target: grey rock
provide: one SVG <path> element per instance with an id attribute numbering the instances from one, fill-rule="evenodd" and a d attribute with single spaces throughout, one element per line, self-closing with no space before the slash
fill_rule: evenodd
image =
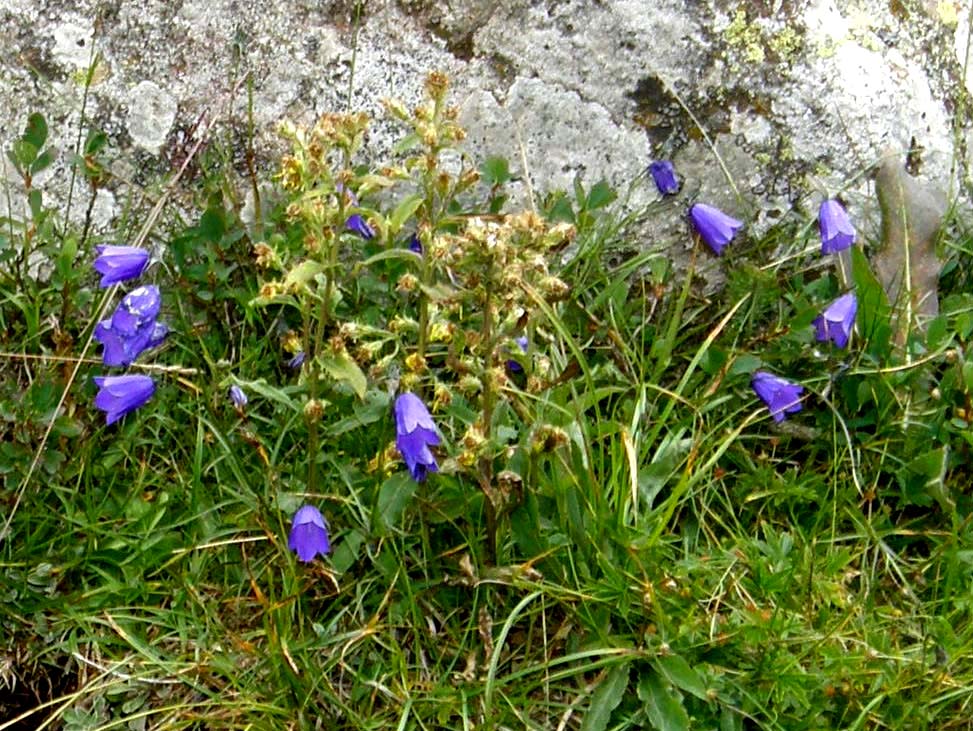
<path id="1" fill-rule="evenodd" d="M 922 326 L 938 313 L 938 280 L 942 265 L 936 254 L 937 237 L 946 211 L 945 197 L 941 193 L 914 180 L 906 171 L 901 158 L 893 151 L 882 159 L 876 174 L 876 189 L 881 209 L 882 231 L 882 247 L 872 258 L 872 264 L 893 309 L 894 329 L 900 344 L 911 329 Z"/>
<path id="2" fill-rule="evenodd" d="M 69 175 L 64 174 L 80 121 L 83 73 L 93 48 L 99 55 L 99 72 L 88 96 L 86 119 L 107 132 L 117 154 L 138 160 L 136 179 L 111 182 L 117 201 L 138 193 L 128 189 L 173 169 L 181 142 L 205 110 L 225 99 L 241 74 L 252 73 L 259 163 L 267 173 L 283 147 L 274 128 L 285 118 L 306 122 L 327 109 L 363 108 L 377 120 L 369 139 L 367 154 L 377 162 L 391 149 L 401 130 L 382 115 L 381 97 L 396 96 L 415 104 L 427 70 L 443 69 L 454 78 L 454 96 L 470 129 L 471 153 L 507 155 L 526 195 L 568 185 L 579 174 L 589 186 L 603 177 L 624 191 L 632 208 L 659 201 L 651 182 L 639 177 L 652 157 L 670 157 L 688 183 L 685 195 L 644 217 L 632 237 L 639 242 L 659 242 L 674 231 L 684 231 L 684 211 L 694 195 L 747 219 L 750 233 L 762 233 L 792 207 L 811 217 L 821 196 L 842 191 L 856 220 L 872 214 L 864 171 L 886 146 L 906 151 L 914 141 L 925 149 L 923 175 L 946 184 L 965 181 L 973 143 L 953 135 L 953 113 L 966 91 L 967 11 L 957 2 L 890 3 L 886 0 L 769 0 L 749 3 L 709 0 L 362 0 L 359 19 L 355 0 L 268 0 L 259 4 L 225 0 L 148 0 L 138 3 L 89 0 L 0 0 L 0 145 L 8 147 L 31 110 L 46 113 L 61 157 L 46 194 L 66 201 Z M 228 124 L 237 136 L 246 126 L 246 93 L 236 96 Z M 79 185 L 73 198 L 83 207 L 88 191 Z M 715 155 L 722 157 L 733 184 L 723 174 Z M 695 117 L 715 147 L 705 142 Z"/>

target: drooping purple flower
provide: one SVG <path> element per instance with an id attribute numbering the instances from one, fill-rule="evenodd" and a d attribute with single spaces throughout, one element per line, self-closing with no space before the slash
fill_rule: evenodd
<path id="1" fill-rule="evenodd" d="M 819 211 L 819 225 L 822 248 L 822 254 L 832 254 L 849 248 L 856 241 L 856 232 L 844 208 L 840 202 L 834 199 L 829 199 L 822 202 Z"/>
<path id="2" fill-rule="evenodd" d="M 286 362 L 289 368 L 295 370 L 300 369 L 304 362 L 306 355 L 304 350 L 298 352 Z"/>
<path id="3" fill-rule="evenodd" d="M 664 195 L 673 195 L 679 192 L 680 188 L 680 184 L 676 174 L 675 169 L 671 161 L 665 160 L 659 160 L 651 162 L 648 169 L 660 194 Z"/>
<path id="4" fill-rule="evenodd" d="M 513 359 L 509 359 L 506 364 L 508 369 L 509 370 L 514 373 L 519 373 L 523 371 L 523 366 L 517 361 Z M 515 339 L 515 341 L 523 353 L 527 354 L 529 342 L 527 336 L 520 336 Z"/>
<path id="5" fill-rule="evenodd" d="M 775 421 L 780 422 L 786 418 L 786 414 L 796 413 L 803 408 L 799 398 L 805 389 L 801 386 L 764 371 L 756 371 L 752 377 L 751 385 L 754 391 L 767 406 Z"/>
<path id="6" fill-rule="evenodd" d="M 304 505 L 294 515 L 288 542 L 289 549 L 296 552 L 300 561 L 309 562 L 313 560 L 317 554 L 325 555 L 330 552 L 330 544 L 326 522 L 318 509 L 311 505 Z"/>
<path id="7" fill-rule="evenodd" d="M 417 233 L 413 233 L 409 240 L 408 245 L 408 249 L 413 252 L 417 254 L 422 255 L 423 251 L 422 245 Z"/>
<path id="8" fill-rule="evenodd" d="M 352 214 L 347 220 L 345 225 L 346 229 L 355 233 L 367 240 L 374 238 L 375 234 L 374 230 L 360 214 Z"/>
<path id="9" fill-rule="evenodd" d="M 405 462 L 414 480 L 421 482 L 425 480 L 428 472 L 438 472 L 438 465 L 430 447 L 440 444 L 440 439 L 430 413 L 419 397 L 409 392 L 398 395 L 394 407 L 396 426 L 396 445 Z"/>
<path id="10" fill-rule="evenodd" d="M 104 346 L 103 361 L 105 365 L 124 367 L 133 362 L 142 352 L 160 344 L 168 333 L 168 328 L 155 320 L 161 305 L 161 296 L 158 288 L 152 285 L 137 288 L 124 297 L 110 319 L 99 322 L 95 328 L 93 336 Z"/>
<path id="11" fill-rule="evenodd" d="M 702 203 L 696 203 L 690 208 L 689 217 L 696 231 L 703 240 L 717 255 L 721 255 L 724 248 L 734 237 L 743 226 L 743 222 L 731 217 L 715 207 Z"/>
<path id="12" fill-rule="evenodd" d="M 229 396 L 234 406 L 240 409 L 246 406 L 248 402 L 248 398 L 246 394 L 240 386 L 233 384 L 229 390 Z"/>
<path id="13" fill-rule="evenodd" d="M 820 342 L 832 341 L 839 348 L 844 348 L 848 343 L 854 324 L 857 311 L 857 298 L 852 291 L 834 300 L 813 322 L 816 329 L 816 339 Z"/>
<path id="14" fill-rule="evenodd" d="M 137 288 L 125 295 L 113 314 L 111 321 L 112 329 L 124 336 L 132 336 L 148 322 L 154 321 L 160 310 L 161 304 L 161 296 L 159 288 L 154 285 L 145 285 Z"/>
<path id="15" fill-rule="evenodd" d="M 122 375 L 118 376 L 104 376 L 94 377 L 94 381 L 100 389 L 94 400 L 96 408 L 105 411 L 109 425 L 148 402 L 155 392 L 155 383 L 151 377 L 143 375 Z"/>
<path id="16" fill-rule="evenodd" d="M 110 285 L 140 276 L 149 262 L 149 253 L 145 250 L 138 247 L 114 245 L 98 245 L 96 248 L 97 256 L 93 264 L 95 270 L 103 275 L 100 284 L 102 288 Z"/>

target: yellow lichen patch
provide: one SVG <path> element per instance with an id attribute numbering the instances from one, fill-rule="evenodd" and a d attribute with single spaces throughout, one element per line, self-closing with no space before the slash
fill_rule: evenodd
<path id="1" fill-rule="evenodd" d="M 959 21 L 959 3 L 954 0 L 941 0 L 937 3 L 936 12 L 939 19 L 945 26 L 952 28 L 957 26 Z"/>
<path id="2" fill-rule="evenodd" d="M 733 19 L 725 31 L 725 37 L 728 45 L 740 51 L 744 60 L 750 63 L 762 63 L 765 59 L 765 53 L 760 30 L 756 25 L 747 22 L 746 12 L 742 9 L 738 9 Z"/>

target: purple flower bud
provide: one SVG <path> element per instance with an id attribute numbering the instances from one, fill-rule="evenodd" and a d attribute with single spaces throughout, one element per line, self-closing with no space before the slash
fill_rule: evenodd
<path id="1" fill-rule="evenodd" d="M 775 421 L 780 422 L 786 418 L 786 414 L 796 413 L 802 409 L 800 397 L 804 390 L 802 386 L 790 382 L 782 378 L 763 371 L 756 371 L 752 377 L 751 385 L 754 391 L 767 406 Z"/>
<path id="2" fill-rule="evenodd" d="M 105 411 L 107 416 L 107 424 L 111 424 L 149 401 L 155 392 L 155 383 L 151 377 L 143 375 L 123 375 L 119 376 L 106 376 L 94 377 L 94 381 L 100 389 L 94 400 L 96 408 Z"/>
<path id="3" fill-rule="evenodd" d="M 721 255 L 724 248 L 734 237 L 743 226 L 743 222 L 729 216 L 713 206 L 701 203 L 696 203 L 690 209 L 689 213 L 690 219 L 696 231 L 703 240 L 717 255 Z"/>
<path id="4" fill-rule="evenodd" d="M 289 549 L 296 552 L 300 561 L 309 562 L 313 560 L 317 554 L 325 555 L 330 552 L 330 544 L 326 522 L 318 509 L 310 505 L 304 505 L 294 515 L 288 542 Z"/>
<path id="5" fill-rule="evenodd" d="M 305 351 L 302 350 L 298 352 L 291 358 L 287 362 L 288 367 L 294 370 L 300 369 L 304 362 L 305 358 Z"/>
<path id="6" fill-rule="evenodd" d="M 832 254 L 849 248 L 856 241 L 856 232 L 845 210 L 839 201 L 832 199 L 822 201 L 819 212 L 819 226 L 822 245 L 822 254 Z"/>
<path id="7" fill-rule="evenodd" d="M 137 247 L 112 245 L 98 245 L 96 248 L 97 256 L 93 264 L 95 270 L 103 275 L 100 284 L 102 288 L 110 285 L 140 276 L 148 264 L 149 258 L 149 253 L 143 249 Z"/>
<path id="8" fill-rule="evenodd" d="M 346 201 L 351 205 L 356 207 L 359 205 L 359 201 L 355 193 L 347 189 L 340 181 L 335 187 L 336 191 L 339 195 L 344 195 Z"/>
<path id="9" fill-rule="evenodd" d="M 660 194 L 665 195 L 673 195 L 679 192 L 680 186 L 674 167 L 671 161 L 665 160 L 660 160 L 651 162 L 648 169 Z"/>
<path id="10" fill-rule="evenodd" d="M 527 354 L 529 342 L 527 336 L 519 336 L 515 341 L 523 353 Z M 507 361 L 507 368 L 514 373 L 519 373 L 523 371 L 522 365 L 516 360 L 511 359 Z"/>
<path id="11" fill-rule="evenodd" d="M 246 394 L 240 386 L 233 384 L 229 390 L 229 396 L 234 406 L 240 409 L 246 406 L 248 402 L 248 398 Z"/>
<path id="12" fill-rule="evenodd" d="M 820 342 L 832 341 L 839 348 L 844 348 L 848 343 L 854 324 L 857 311 L 857 299 L 854 293 L 850 292 L 833 301 L 813 322 L 816 329 L 816 339 Z"/>
<path id="13" fill-rule="evenodd" d="M 419 397 L 411 393 L 403 393 L 396 400 L 394 407 L 396 426 L 396 445 L 405 462 L 414 480 L 421 482 L 425 480 L 428 472 L 438 472 L 438 465 L 430 447 L 441 443 L 430 413 Z"/>
<path id="14" fill-rule="evenodd" d="M 347 220 L 345 225 L 346 229 L 355 233 L 367 240 L 374 238 L 375 234 L 373 229 L 360 214 L 352 214 Z"/>
<path id="15" fill-rule="evenodd" d="M 408 244 L 408 249 L 413 252 L 417 254 L 422 255 L 423 251 L 422 245 L 418 235 L 414 233 L 410 238 Z"/>

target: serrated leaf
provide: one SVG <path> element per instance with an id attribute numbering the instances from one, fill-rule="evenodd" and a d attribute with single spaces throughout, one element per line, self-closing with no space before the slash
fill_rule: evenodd
<path id="1" fill-rule="evenodd" d="M 48 129 L 46 121 L 43 115 L 35 112 L 29 116 L 22 139 L 32 145 L 36 150 L 40 150 L 44 145 L 48 136 Z"/>
<path id="2" fill-rule="evenodd" d="M 322 367 L 334 380 L 348 384 L 360 399 L 365 397 L 367 386 L 367 379 L 362 370 L 346 351 L 341 351 L 340 353 L 321 356 L 319 360 Z"/>
<path id="3" fill-rule="evenodd" d="M 621 701 L 628 687 L 630 671 L 630 663 L 626 662 L 610 670 L 604 680 L 599 684 L 594 693 L 590 704 L 581 725 L 581 731 L 605 731 L 610 720 L 611 714 Z"/>
<path id="4" fill-rule="evenodd" d="M 645 711 L 650 723 L 658 731 L 689 731 L 689 717 L 681 702 L 663 682 L 661 676 L 654 672 L 641 675 L 638 686 L 638 697 L 643 702 Z"/>
<path id="5" fill-rule="evenodd" d="M 481 177 L 484 183 L 491 187 L 502 185 L 511 179 L 510 173 L 509 164 L 505 158 L 499 157 L 492 157 L 487 159 L 481 164 L 480 171 Z"/>
<path id="6" fill-rule="evenodd" d="M 702 700 L 708 701 L 707 688 L 702 678 L 680 655 L 670 655 L 663 657 L 659 657 L 655 662 L 655 666 L 666 679 L 678 688 L 693 695 Z"/>
<path id="7" fill-rule="evenodd" d="M 406 222 L 410 219 L 425 200 L 423 196 L 417 195 L 411 195 L 402 200 L 389 217 L 388 222 L 389 233 L 394 236 L 400 231 Z"/>

